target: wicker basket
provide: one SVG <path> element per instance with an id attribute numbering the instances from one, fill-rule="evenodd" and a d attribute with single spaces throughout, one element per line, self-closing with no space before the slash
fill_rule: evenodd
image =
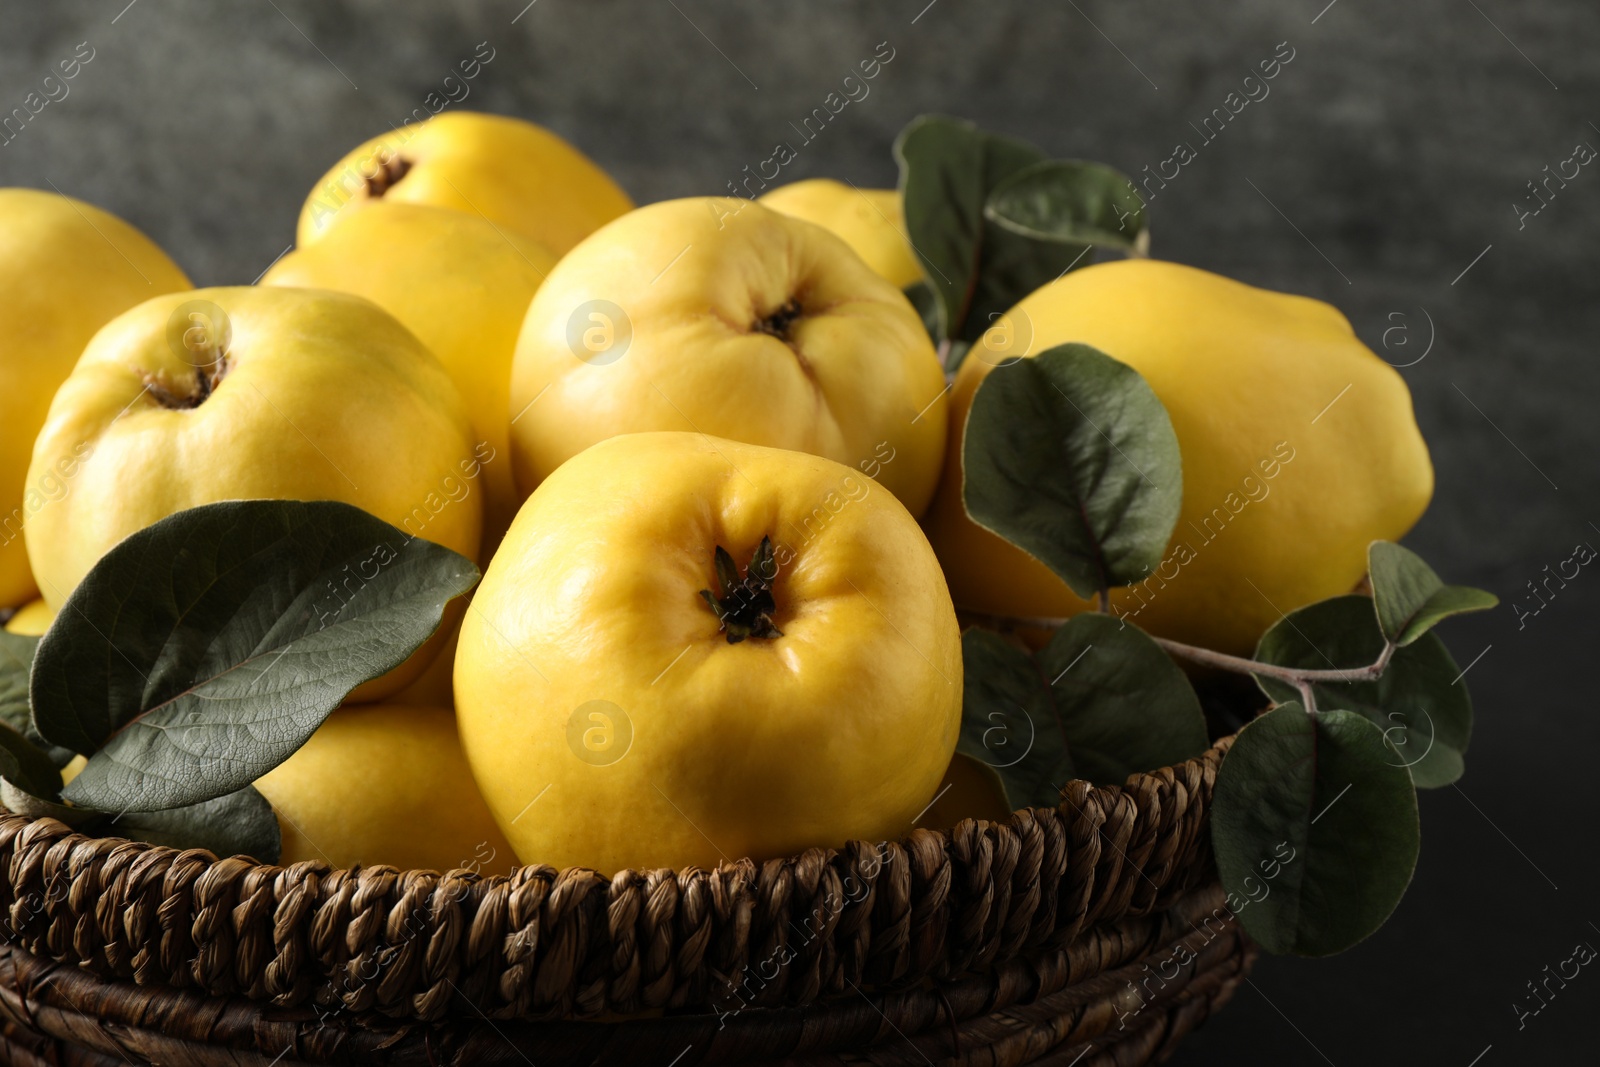
<path id="1" fill-rule="evenodd" d="M 967 820 L 950 832 L 917 831 L 903 841 L 702 870 L 626 871 L 608 880 L 589 871 L 526 867 L 499 878 L 375 867 L 336 872 L 314 862 L 282 867 L 75 833 L 56 821 L 0 814 L 0 1051 L 13 1064 L 535 1064 L 988 1064 L 1132 1065 L 1159 1062 L 1243 981 L 1255 952 L 1221 903 L 1205 816 L 1226 738 L 1200 757 L 1108 788 L 1070 782 L 1059 808 L 1018 810 L 1006 825 Z"/>

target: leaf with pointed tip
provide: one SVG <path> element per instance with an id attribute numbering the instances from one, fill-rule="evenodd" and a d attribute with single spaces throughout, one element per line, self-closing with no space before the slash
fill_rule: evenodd
<path id="1" fill-rule="evenodd" d="M 1163 405 L 1138 372 L 1088 345 L 1067 344 L 993 370 L 979 386 L 970 408 L 963 449 L 963 500 L 972 520 L 1039 559 L 1085 600 L 1104 588 L 1127 585 L 1144 578 L 1160 563 L 1178 518 L 1182 492 L 1182 469 L 1177 437 Z"/>
<path id="2" fill-rule="evenodd" d="M 1218 771 L 1210 819 L 1214 852 L 1229 904 L 1251 936 L 1272 952 L 1322 957 L 1345 950 L 1376 931 L 1394 910 L 1410 882 L 1421 843 L 1416 793 L 1381 730 L 1359 714 L 1341 710 L 1325 711 L 1313 720 L 1298 703 L 1288 702 L 1254 720 L 1239 733 Z"/>
<path id="3" fill-rule="evenodd" d="M 1418 788 L 1434 788 L 1454 782 L 1464 772 L 1464 753 L 1470 741 L 1473 718 L 1471 700 L 1455 662 L 1436 634 L 1427 633 L 1405 648 L 1397 648 L 1382 676 L 1372 681 L 1314 684 L 1313 691 L 1318 708 L 1355 711 L 1374 723 L 1398 753 L 1397 766 L 1408 769 Z M 1299 669 L 1346 669 L 1372 664 L 1386 645 L 1369 598 L 1352 594 L 1318 602 L 1291 613 L 1264 634 L 1254 655 L 1258 661 Z M 1299 698 L 1293 684 L 1257 674 L 1259 687 L 1279 703 Z"/>
<path id="4" fill-rule="evenodd" d="M 208 505 L 171 515 L 115 545 L 76 589 L 37 649 L 30 687 L 35 721 L 43 738 L 91 757 L 62 795 L 76 804 L 116 812 L 184 807 L 238 791 L 294 753 L 353 688 L 398 666 L 438 628 L 446 602 L 472 588 L 478 573 L 472 562 L 441 546 L 423 541 L 345 503 L 250 500 Z"/>
<path id="5" fill-rule="evenodd" d="M 1011 232 L 1037 240 L 1065 243 L 1079 255 L 1087 245 L 1110 247 L 1142 255 L 1148 250 L 1149 238 L 1144 202 L 1130 180 L 1115 169 L 1095 162 L 1062 160 L 1037 163 L 1012 175 L 992 191 L 985 206 L 985 217 Z"/>
<path id="6" fill-rule="evenodd" d="M 1077 777 L 1101 784 L 1121 785 L 1132 774 L 1176 764 L 1203 753 L 1209 744 L 1202 706 L 1186 675 L 1149 636 L 1132 624 L 1102 613 L 1084 613 L 1067 620 L 1037 657 L 1041 677 L 1048 682 Z"/>
<path id="7" fill-rule="evenodd" d="M 102 828 L 104 833 L 179 849 L 204 849 L 219 857 L 246 856 L 268 864 L 278 863 L 281 851 L 281 830 L 277 817 L 265 797 L 253 787 L 248 786 L 239 791 L 191 806 L 154 812 L 129 812 Z"/>
<path id="8" fill-rule="evenodd" d="M 1490 609 L 1498 604 L 1498 598 L 1486 591 L 1470 587 L 1446 585 L 1422 558 L 1397 543 L 1378 540 L 1369 545 L 1369 572 L 1376 612 L 1385 637 L 1398 646 L 1408 646 L 1442 620 L 1453 615 Z"/>

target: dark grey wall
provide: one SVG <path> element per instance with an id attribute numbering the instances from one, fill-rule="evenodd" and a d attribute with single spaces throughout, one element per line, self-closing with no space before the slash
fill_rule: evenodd
<path id="1" fill-rule="evenodd" d="M 1581 0 L 1514 4 L 1508 0 L 1222 2 L 932 3 L 746 5 L 717 0 L 635 4 L 546 0 L 451 5 L 405 2 L 67 3 L 0 3 L 0 112 L 9 111 L 83 40 L 96 50 L 70 91 L 0 153 L 0 184 L 57 187 L 124 215 L 165 245 L 202 284 L 250 282 L 290 243 L 297 209 L 310 184 L 348 147 L 408 115 L 481 40 L 497 50 L 464 106 L 521 115 L 552 126 L 597 158 L 641 201 L 715 191 L 759 159 L 883 40 L 896 50 L 892 63 L 787 170 L 891 185 L 890 140 L 907 119 L 930 109 L 968 116 L 1064 155 L 1101 159 L 1135 173 L 1164 159 L 1257 63 L 1287 40 L 1295 59 L 1152 203 L 1156 254 L 1337 303 L 1370 344 L 1404 369 L 1439 472 L 1437 500 L 1410 542 L 1451 579 L 1485 585 L 1507 601 L 1584 539 L 1600 546 L 1599 465 L 1600 166 L 1589 165 L 1520 229 L 1514 206 L 1581 141 L 1600 148 L 1600 6 Z M 1519 1030 L 1512 1004 L 1581 940 L 1600 946 L 1594 757 L 1600 746 L 1600 712 L 1592 695 L 1600 574 L 1586 571 L 1522 629 L 1508 607 L 1445 632 L 1470 676 L 1480 720 L 1464 783 L 1423 797 L 1424 853 L 1411 893 L 1392 922 L 1369 942 L 1330 962 L 1266 960 L 1232 1006 L 1187 1045 L 1178 1064 L 1506 1064 L 1570 1061 L 1590 1040 L 1600 975 L 1583 974 Z"/>

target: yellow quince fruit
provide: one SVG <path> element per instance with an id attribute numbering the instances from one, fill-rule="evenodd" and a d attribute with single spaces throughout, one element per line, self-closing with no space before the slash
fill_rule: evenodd
<path id="1" fill-rule="evenodd" d="M 455 492 L 485 493 L 485 528 L 481 558 L 486 563 L 522 501 L 513 481 L 509 446 L 511 365 L 521 325 L 531 299 L 555 263 L 555 256 L 542 244 L 469 215 L 428 206 L 381 202 L 348 215 L 313 245 L 286 255 L 262 279 L 264 285 L 337 290 L 371 299 L 419 337 L 438 356 L 466 401 L 475 432 L 474 453 L 483 470 L 477 484 L 460 479 Z"/>
<path id="2" fill-rule="evenodd" d="M 915 514 L 924 510 L 937 482 L 946 433 L 944 376 L 922 321 L 902 293 L 871 270 L 840 239 L 809 223 L 736 198 L 695 198 L 658 203 L 636 210 L 596 232 L 559 262 L 529 308 L 513 365 L 512 410 L 524 413 L 512 428 L 514 474 L 525 493 L 590 445 L 621 433 L 678 429 L 820 455 L 865 471 L 889 489 Z"/>
<path id="3" fill-rule="evenodd" d="M 42 636 L 54 620 L 55 613 L 43 599 L 39 598 L 28 603 L 19 609 L 15 613 L 5 624 L 5 631 L 26 636 Z"/>
<path id="4" fill-rule="evenodd" d="M 446 708 L 378 704 L 343 707 L 335 711 L 298 751 L 254 783 L 277 813 L 283 842 L 281 863 L 322 862 L 336 869 L 384 864 L 404 870 L 427 869 L 442 872 L 463 868 L 482 875 L 509 873 L 515 858 L 475 786 L 460 745 L 453 714 Z"/>
<path id="5" fill-rule="evenodd" d="M 919 826 L 935 829 L 951 829 L 967 817 L 1005 824 L 1013 813 L 1006 801 L 1003 789 L 992 770 L 984 767 L 974 757 L 958 752 L 953 755 L 934 800 L 918 822 Z"/>
<path id="6" fill-rule="evenodd" d="M 688 433 L 656 432 L 613 437 L 563 464 L 527 501 L 490 566 L 462 627 L 455 674 L 457 716 L 466 753 L 487 802 L 523 862 L 589 866 L 602 872 L 783 856 L 805 849 L 902 836 L 931 800 L 954 751 L 962 706 L 960 631 L 936 560 L 911 514 L 886 490 L 852 468 L 815 456 Z"/>
<path id="7" fill-rule="evenodd" d="M 759 202 L 772 209 L 819 225 L 840 237 L 875 271 L 902 290 L 923 278 L 923 270 L 912 249 L 904 221 L 901 194 L 895 189 L 863 189 L 831 179 L 819 178 L 798 181 L 777 188 L 763 195 Z"/>
<path id="8" fill-rule="evenodd" d="M 467 111 L 450 111 L 375 137 L 352 150 L 317 183 L 301 210 L 297 235 L 299 247 L 309 247 L 329 231 L 334 221 L 380 201 L 430 205 L 470 214 L 540 243 L 560 256 L 590 233 L 633 207 L 631 199 L 603 170 L 565 140 L 543 127 L 519 119 Z"/>
<path id="9" fill-rule="evenodd" d="M 121 539 L 179 510 L 232 499 L 338 500 L 350 503 L 409 533 L 476 559 L 481 532 L 482 501 L 472 494 L 453 498 L 448 487 L 478 467 L 464 403 L 441 364 L 410 332 L 372 302 L 337 292 L 246 287 L 206 289 L 149 300 L 118 318 L 97 335 L 56 395 L 33 452 L 30 480 L 72 462 L 71 491 L 43 506 L 25 527 L 29 554 L 45 599 L 56 611 L 98 560 Z M 376 699 L 406 684 L 428 664 L 421 651 L 399 669 L 358 689 L 363 699 Z"/>
<path id="10" fill-rule="evenodd" d="M 183 272 L 144 235 L 120 219 L 89 204 L 57 194 L 19 188 L 0 189 L 0 379 L 5 385 L 0 391 L 0 607 L 16 607 L 38 596 L 25 549 L 23 529 L 45 503 L 70 493 L 73 468 L 39 471 L 37 480 L 28 479 L 29 458 L 53 396 L 96 331 L 118 315 L 146 299 L 192 287 Z"/>
<path id="11" fill-rule="evenodd" d="M 1398 540 L 1419 519 L 1431 497 L 1434 475 L 1403 378 L 1358 340 L 1345 316 L 1321 301 L 1259 289 L 1204 271 L 1168 262 L 1129 258 L 1080 269 L 1035 291 L 999 320 L 966 356 L 955 381 L 946 476 L 925 523 L 960 608 L 1011 616 L 1069 616 L 1090 608 L 1041 563 L 969 521 L 961 501 L 961 454 L 967 413 L 980 382 L 1012 362 L 1069 341 L 1089 344 L 1138 371 L 1165 405 L 1182 451 L 1183 494 L 1180 515 L 1164 560 L 1145 580 L 1111 592 L 1111 609 L 1154 634 L 1230 653 L 1248 653 L 1264 631 L 1290 610 L 1351 590 L 1365 572 L 1367 545 L 1374 539 Z"/>

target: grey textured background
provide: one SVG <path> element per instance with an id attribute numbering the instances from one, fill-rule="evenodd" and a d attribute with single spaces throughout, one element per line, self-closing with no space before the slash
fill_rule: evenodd
<path id="1" fill-rule="evenodd" d="M 1101 159 L 1133 173 L 1154 164 L 1283 40 L 1297 51 L 1264 100 L 1248 107 L 1152 204 L 1155 254 L 1337 303 L 1371 346 L 1405 369 L 1439 474 L 1436 503 L 1409 541 L 1451 579 L 1483 585 L 1509 601 L 1582 540 L 1600 544 L 1596 336 L 1600 334 L 1600 166 L 1589 166 L 1521 231 L 1511 205 L 1581 140 L 1600 147 L 1600 6 L 1580 0 L 1515 4 L 1507 0 L 1224 2 L 933 3 L 741 5 L 721 0 L 444 4 L 249 0 L 223 4 L 109 1 L 102 3 L 0 3 L 0 112 L 7 112 L 85 39 L 97 57 L 0 157 L 0 185 L 54 186 L 125 216 L 167 247 L 200 284 L 249 283 L 290 243 L 297 210 L 311 183 L 350 146 L 408 115 L 481 40 L 497 50 L 463 106 L 532 117 L 576 141 L 642 201 L 713 191 L 758 160 L 883 40 L 896 50 L 892 63 L 787 170 L 787 177 L 826 175 L 892 185 L 891 138 L 916 113 L 944 110 L 1032 140 L 1057 155 Z M 1390 924 L 1359 948 L 1330 961 L 1266 960 L 1232 1005 L 1185 1045 L 1177 1064 L 1528 1064 L 1591 1058 L 1600 975 L 1584 973 L 1519 1030 L 1512 1002 L 1581 940 L 1600 946 L 1594 762 L 1600 729 L 1592 684 L 1600 574 L 1585 572 L 1523 630 L 1509 607 L 1447 628 L 1446 637 L 1470 674 L 1479 725 L 1462 786 L 1423 795 L 1424 853 L 1411 892 Z"/>

